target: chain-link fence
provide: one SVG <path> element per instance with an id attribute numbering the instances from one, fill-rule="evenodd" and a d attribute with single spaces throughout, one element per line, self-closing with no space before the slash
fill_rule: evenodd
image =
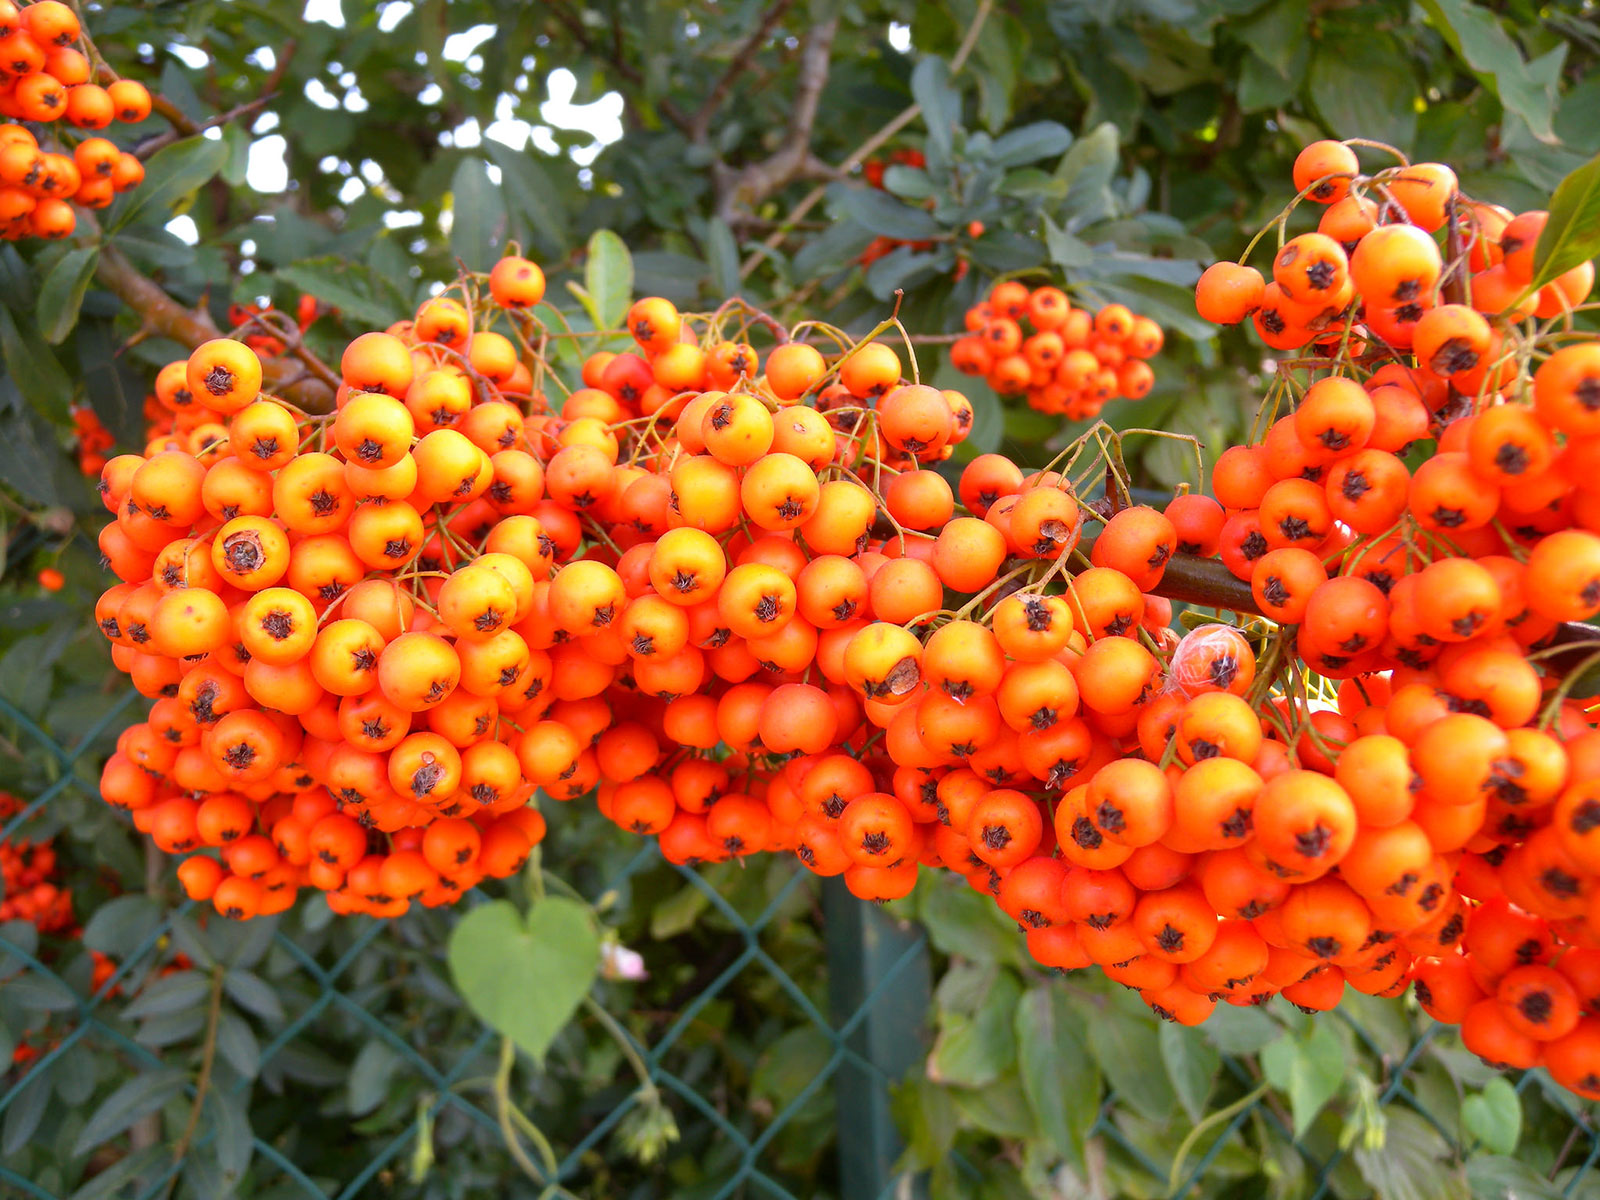
<path id="1" fill-rule="evenodd" d="M 605 1015 L 580 1017 L 539 1065 L 514 1056 L 458 1002 L 441 961 L 453 913 L 425 912 L 394 922 L 335 919 L 316 901 L 286 918 L 238 925 L 206 918 L 206 906 L 161 901 L 159 870 L 144 891 L 110 896 L 89 919 L 81 946 L 45 947 L 24 921 L 0 925 L 0 1029 L 11 1068 L 0 1080 L 0 1193 L 46 1200 L 241 1194 L 253 1197 L 462 1196 L 839 1196 L 846 1200 L 925 1194 L 926 1179 L 898 1168 L 907 1116 L 894 1099 L 895 1081 L 918 1072 L 932 1045 L 929 937 L 922 931 L 784 865 L 721 879 L 665 864 L 653 847 L 611 837 L 574 882 L 599 911 L 638 939 L 655 986 L 602 982 Z M 1330 1079 L 1347 1051 L 1335 1038 L 1277 1063 L 1231 1019 L 1222 1025 L 1199 1110 L 1183 1088 L 1185 1040 L 1150 1042 L 1188 1110 L 1156 1119 L 1161 1094 L 1142 1098 L 1106 1053 L 1093 1020 L 1052 1046 L 1023 1047 L 1024 1055 L 1089 1051 L 1105 1065 L 1079 1164 L 1059 1168 L 1051 1186 L 1097 1195 L 1220 1195 L 1241 1178 L 1268 1178 L 1279 1195 L 1465 1195 L 1412 1187 L 1432 1167 L 1477 1195 L 1600 1195 L 1600 1143 L 1586 1110 L 1532 1071 L 1510 1091 L 1434 1026 L 1418 1033 L 1396 1004 L 1373 1004 L 1336 1015 L 1374 1066 L 1342 1113 L 1304 1122 L 1320 1055 Z M 8 753 L 42 770 L 41 783 L 0 836 L 36 835 L 100 812 L 93 769 L 138 699 L 117 697 L 65 748 L 20 707 L 0 698 Z M 991 1172 L 978 1140 L 951 1149 L 945 1174 L 979 1194 Z M 1533 1144 L 1516 1136 L 1485 1154 L 1507 1125 L 1556 1131 Z M 1011 1137 L 1049 1137 L 1044 1115 Z M 110 955 L 97 975 L 92 950 Z"/>

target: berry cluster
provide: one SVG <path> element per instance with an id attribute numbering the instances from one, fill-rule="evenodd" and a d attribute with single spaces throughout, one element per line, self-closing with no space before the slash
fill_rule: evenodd
<path id="1" fill-rule="evenodd" d="M 993 285 L 988 299 L 969 309 L 964 317 L 967 333 L 952 344 L 951 363 L 965 374 L 980 376 L 1000 395 L 1023 395 L 1035 410 L 1076 420 L 1096 417 L 1106 402 L 1118 398 L 1141 400 L 1154 384 L 1154 372 L 1147 362 L 1161 350 L 1165 337 L 1160 325 L 1120 304 L 1109 304 L 1097 311 L 1074 307 L 1063 291 L 1050 285 L 1033 289 L 1009 279 Z"/>
<path id="2" fill-rule="evenodd" d="M 62 121 L 80 131 L 100 131 L 117 121 L 137 123 L 151 115 L 151 96 L 137 81 L 118 79 L 103 87 L 95 81 L 95 56 L 73 8 L 60 0 L 42 0 L 20 5 L 14 0 L 0 0 L 0 118 L 42 125 Z M 142 162 L 104 137 L 88 137 L 67 149 L 50 136 L 44 145 L 23 123 L 0 124 L 0 239 L 65 238 L 75 230 L 77 219 L 72 206 L 106 208 L 117 194 L 137 186 L 145 176 Z"/>

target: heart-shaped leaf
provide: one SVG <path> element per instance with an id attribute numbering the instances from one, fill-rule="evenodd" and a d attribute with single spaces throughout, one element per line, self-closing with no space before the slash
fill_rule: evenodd
<path id="1" fill-rule="evenodd" d="M 511 902 L 496 901 L 480 906 L 463 918 L 451 935 L 447 957 L 456 987 L 474 1014 L 535 1059 L 541 1059 L 556 1035 L 568 1022 L 597 977 L 600 959 L 600 940 L 587 907 L 564 897 L 547 897 L 535 903 L 525 922 Z"/>

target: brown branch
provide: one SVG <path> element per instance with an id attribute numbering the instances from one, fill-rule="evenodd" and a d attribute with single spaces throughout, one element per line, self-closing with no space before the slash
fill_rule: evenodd
<path id="1" fill-rule="evenodd" d="M 893 118 L 834 169 L 835 175 L 842 176 L 849 173 L 921 114 L 920 105 L 915 102 Z M 952 77 L 961 70 L 975 48 L 978 37 L 993 7 L 993 0 L 980 0 L 975 16 L 950 63 L 950 73 Z M 815 187 L 796 205 L 785 222 L 764 241 L 764 249 L 775 249 L 782 243 L 790 228 L 814 208 L 826 196 L 826 185 Z M 765 257 L 761 250 L 751 252 L 741 265 L 740 279 L 747 278 Z"/>
<path id="2" fill-rule="evenodd" d="M 116 296 L 141 319 L 141 333 L 164 336 L 192 350 L 210 339 L 224 336 L 206 311 L 189 309 L 170 296 L 161 286 L 138 270 L 119 249 L 109 243 L 102 245 L 96 272 L 97 283 Z M 267 358 L 263 360 L 263 387 L 308 412 L 317 413 L 332 411 L 337 382 L 325 366 L 312 364 L 314 357 L 302 346 L 295 348 L 296 358 Z"/>
<path id="3" fill-rule="evenodd" d="M 706 141 L 711 122 L 739 76 L 750 67 L 754 56 L 770 35 L 772 30 L 792 6 L 794 0 L 777 0 L 766 11 L 756 28 L 735 53 L 728 66 L 691 119 L 690 138 L 698 143 Z"/>
<path id="4" fill-rule="evenodd" d="M 785 137 L 777 149 L 763 160 L 746 165 L 735 173 L 718 165 L 712 166 L 718 194 L 718 215 L 731 222 L 740 208 L 752 209 L 760 200 L 797 178 L 833 172 L 810 152 L 810 142 L 823 91 L 828 80 L 832 46 L 839 24 L 836 16 L 810 29 L 800 53 L 799 80 Z"/>

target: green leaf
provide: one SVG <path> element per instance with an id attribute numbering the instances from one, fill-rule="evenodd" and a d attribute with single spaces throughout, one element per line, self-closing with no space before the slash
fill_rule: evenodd
<path id="1" fill-rule="evenodd" d="M 1413 139 L 1416 123 L 1413 101 L 1416 93 L 1411 66 L 1392 38 L 1372 29 L 1362 34 L 1320 40 L 1310 62 L 1307 83 L 1311 100 L 1322 121 L 1339 137 L 1361 136 L 1383 140 L 1404 149 Z"/>
<path id="2" fill-rule="evenodd" d="M 253 972 L 238 968 L 226 970 L 223 980 L 224 993 L 239 1006 L 271 1023 L 281 1022 L 285 1016 L 282 1004 L 273 988 Z"/>
<path id="3" fill-rule="evenodd" d="M 1089 266 L 1093 262 L 1094 252 L 1086 243 L 1062 229 L 1046 214 L 1043 218 L 1045 246 L 1052 262 L 1068 270 Z"/>
<path id="4" fill-rule="evenodd" d="M 247 1107 L 248 1096 L 227 1088 L 212 1090 L 207 1096 L 206 1107 L 211 1116 L 215 1137 L 212 1148 L 228 1186 L 240 1180 L 254 1153 L 253 1138 Z"/>
<path id="5" fill-rule="evenodd" d="M 188 1078 L 187 1072 L 175 1069 L 159 1069 L 142 1073 L 127 1081 L 106 1097 L 84 1125 L 74 1142 L 73 1154 L 82 1155 L 115 1137 L 146 1115 L 155 1112 L 180 1093 Z"/>
<path id="6" fill-rule="evenodd" d="M 1434 26 L 1474 72 L 1491 83 L 1503 107 L 1522 118 L 1536 138 L 1549 144 L 1558 141 L 1552 124 L 1560 62 L 1542 80 L 1530 67 L 1515 42 L 1492 11 L 1467 0 L 1421 0 Z"/>
<path id="7" fill-rule="evenodd" d="M 1158 1035 L 1153 1018 L 1146 1019 L 1116 1008 L 1094 1013 L 1089 1049 L 1117 1096 L 1149 1120 L 1170 1120 L 1177 1099 L 1163 1067 Z"/>
<path id="8" fill-rule="evenodd" d="M 1071 185 L 1065 210 L 1072 211 L 1075 199 L 1104 188 L 1110 181 L 1116 166 L 1119 139 L 1116 127 L 1106 121 L 1075 142 L 1063 157 L 1055 172 L 1057 178 Z"/>
<path id="9" fill-rule="evenodd" d="M 227 162 L 228 148 L 220 136 L 213 138 L 197 135 L 163 148 L 145 162 L 145 182 L 125 196 L 104 227 L 109 235 L 125 227 L 147 212 L 152 212 L 162 225 L 178 201 L 218 174 Z"/>
<path id="10" fill-rule="evenodd" d="M 361 1116 L 374 1111 L 385 1100 L 392 1077 L 401 1064 L 401 1058 L 384 1040 L 375 1038 L 364 1044 L 351 1063 L 348 1084 L 348 1104 L 352 1115 Z"/>
<path id="11" fill-rule="evenodd" d="M 712 217 L 707 223 L 707 255 L 711 271 L 712 284 L 719 296 L 730 297 L 737 295 L 741 289 L 739 270 L 740 263 L 737 243 L 728 224 L 721 217 Z"/>
<path id="12" fill-rule="evenodd" d="M 475 158 L 464 158 L 457 167 L 450 184 L 451 212 L 450 249 L 470 270 L 485 271 L 491 268 L 505 245 L 508 217 L 502 193 L 489 178 L 486 164 Z"/>
<path id="13" fill-rule="evenodd" d="M 187 970 L 175 972 L 151 982 L 123 1010 L 122 1016 L 132 1020 L 171 1015 L 197 1008 L 203 1004 L 211 988 L 211 981 L 199 971 Z"/>
<path id="14" fill-rule="evenodd" d="M 1473 1195 L 1487 1198 L 1521 1200 L 1560 1200 L 1564 1195 L 1581 1194 L 1565 1191 L 1528 1164 L 1513 1158 L 1484 1154 L 1475 1154 L 1466 1163 L 1466 1173 Z"/>
<path id="15" fill-rule="evenodd" d="M 71 1194 L 68 1200 L 105 1200 L 123 1193 L 124 1186 L 164 1160 L 170 1161 L 170 1147 L 163 1145 L 154 1145 L 121 1157 L 105 1170 L 95 1175 Z"/>
<path id="16" fill-rule="evenodd" d="M 667 940 L 693 928 L 699 916 L 710 904 L 709 898 L 699 887 L 685 886 L 671 896 L 657 904 L 651 909 L 650 928 L 651 937 L 656 940 Z"/>
<path id="17" fill-rule="evenodd" d="M 961 101 L 959 93 L 951 86 L 949 66 L 941 59 L 930 56 L 922 59 L 913 70 L 911 88 L 913 97 L 921 108 L 930 146 L 943 158 L 948 158 L 952 147 L 954 133 L 961 120 Z"/>
<path id="18" fill-rule="evenodd" d="M 45 345 L 32 321 L 8 308 L 0 307 L 0 360 L 22 394 L 41 414 L 56 420 L 64 420 L 73 391 L 72 382 L 51 350 Z"/>
<path id="19" fill-rule="evenodd" d="M 502 185 L 511 215 L 521 219 L 531 237 L 541 249 L 551 254 L 564 252 L 570 236 L 570 224 L 559 194 L 531 149 L 519 152 L 489 137 L 483 144 L 493 162 L 502 171 Z"/>
<path id="20" fill-rule="evenodd" d="M 1020 1083 L 1041 1134 L 1063 1158 L 1082 1163 L 1086 1136 L 1098 1116 L 1101 1092 L 1101 1076 L 1088 1050 L 1080 1024 L 1061 988 L 1047 984 L 1029 989 L 1017 1004 L 1015 1032 L 1018 1044 L 1028 1050 L 1019 1056 Z"/>
<path id="21" fill-rule="evenodd" d="M 1067 128 L 1056 122 L 1047 120 L 1035 122 L 1009 130 L 995 141 L 991 151 L 991 158 L 1002 167 L 1016 167 L 1065 152 L 1073 144 L 1073 136 Z"/>
<path id="22" fill-rule="evenodd" d="M 477 907 L 457 924 L 448 943 L 448 961 L 457 990 L 478 1017 L 535 1059 L 541 1061 L 552 1040 L 572 1016 L 597 977 L 600 959 L 600 943 L 588 907 L 564 897 L 548 896 L 536 903 L 524 923 L 513 904 L 498 900 Z"/>
<path id="23" fill-rule="evenodd" d="M 842 183 L 829 185 L 829 196 L 834 206 L 855 223 L 875 235 L 900 240 L 919 240 L 937 237 L 945 232 L 935 218 L 925 210 L 905 204 L 886 192 L 868 187 L 857 187 Z"/>
<path id="24" fill-rule="evenodd" d="M 967 1120 L 981 1129 L 1001 1138 L 1018 1139 L 1032 1139 L 1038 1135 L 1032 1113 L 1019 1085 L 1016 1072 L 1008 1072 L 998 1079 L 981 1088 L 959 1088 L 952 1093 L 956 1106 Z"/>
<path id="25" fill-rule="evenodd" d="M 900 197 L 911 200 L 924 200 L 936 195 L 936 190 L 927 172 L 921 169 L 902 164 L 891 164 L 885 169 L 883 180 L 886 190 Z"/>
<path id="26" fill-rule="evenodd" d="M 866 279 L 868 289 L 877 299 L 890 300 L 897 289 L 909 291 L 917 285 L 932 279 L 946 271 L 953 265 L 954 257 L 947 246 L 933 253 L 913 250 L 910 246 L 900 246 L 872 263 L 867 272 Z"/>
<path id="27" fill-rule="evenodd" d="M 584 286 L 594 305 L 593 317 L 601 330 L 620 328 L 632 301 L 633 279 L 633 266 L 626 244 L 612 231 L 603 229 L 595 232 L 588 241 L 584 278 Z"/>
<path id="28" fill-rule="evenodd" d="M 1482 1141 L 1485 1147 L 1496 1154 L 1509 1155 L 1514 1152 L 1520 1138 L 1522 1121 L 1521 1101 L 1513 1086 L 1504 1077 L 1496 1077 L 1488 1082 L 1480 1093 L 1466 1098 L 1461 1105 L 1462 1120 L 1467 1131 Z"/>
<path id="29" fill-rule="evenodd" d="M 926 888 L 921 897 L 919 916 L 928 931 L 930 942 L 942 953 L 981 962 L 996 962 L 1019 966 L 1023 965 L 1023 951 L 1014 926 L 988 898 L 965 886 L 950 886 L 942 881 L 937 885 Z"/>
<path id="30" fill-rule="evenodd" d="M 830 1037 L 812 1024 L 789 1030 L 765 1047 L 750 1077 L 750 1094 L 753 1099 L 764 1100 L 772 1112 L 780 1112 L 808 1086 L 832 1054 L 833 1046 Z"/>
<path id="31" fill-rule="evenodd" d="M 1221 1063 L 1221 1055 L 1205 1041 L 1199 1029 L 1163 1022 L 1158 1031 L 1161 1054 L 1169 1078 L 1181 1104 L 1191 1120 L 1198 1121 L 1204 1113 Z"/>
<path id="32" fill-rule="evenodd" d="M 48 1069 L 34 1071 L 26 1081 L 9 1089 L 10 1103 L 5 1114 L 3 1132 L 0 1132 L 0 1154 L 10 1157 L 26 1146 L 42 1120 L 52 1095 L 52 1072 Z"/>
<path id="33" fill-rule="evenodd" d="M 927 1071 L 931 1080 L 964 1088 L 984 1087 L 1014 1067 L 1017 1055 L 1015 1008 L 1022 989 L 1015 975 L 1008 971 L 995 971 L 975 1013 L 948 1012 L 940 1019 L 943 1026 L 928 1058 Z"/>
<path id="34" fill-rule="evenodd" d="M 1395 1106 L 1386 1111 L 1386 1130 L 1379 1146 L 1357 1145 L 1352 1156 L 1373 1194 L 1386 1200 L 1465 1200 L 1469 1192 L 1463 1172 L 1451 1163 L 1455 1151 L 1447 1140 L 1422 1117 L 1411 1110 Z"/>
<path id="35" fill-rule="evenodd" d="M 302 260 L 280 268 L 274 273 L 281 282 L 337 308 L 352 321 L 365 323 L 377 328 L 384 328 L 395 320 L 398 315 L 394 310 L 368 295 L 365 288 L 358 290 L 367 273 L 338 255 Z"/>
<path id="36" fill-rule="evenodd" d="M 222 1057 L 242 1078 L 253 1079 L 260 1069 L 260 1044 L 248 1023 L 236 1013 L 225 1009 L 220 1016 L 218 1027 L 217 1048 Z"/>
<path id="37" fill-rule="evenodd" d="M 1549 205 L 1549 217 L 1536 245 L 1532 289 L 1541 288 L 1568 270 L 1600 254 L 1600 154 L 1567 176 L 1556 189 Z"/>
<path id="38" fill-rule="evenodd" d="M 54 345 L 62 342 L 76 325 L 84 295 L 98 265 L 100 249 L 92 246 L 76 248 L 65 254 L 45 278 L 41 287 L 37 303 L 36 316 L 46 341 Z"/>
<path id="39" fill-rule="evenodd" d="M 145 895 L 127 895 L 112 899 L 99 907 L 85 924 L 82 939 L 85 946 L 102 953 L 125 955 L 143 944 L 161 924 L 162 913 L 159 905 Z"/>
<path id="40" fill-rule="evenodd" d="M 1323 1022 L 1311 1025 L 1303 1038 L 1289 1033 L 1264 1048 L 1260 1057 L 1265 1076 L 1273 1087 L 1287 1094 L 1292 1109 L 1295 1138 L 1302 1137 L 1325 1104 L 1334 1096 L 1343 1081 L 1347 1065 L 1343 1047 L 1337 1035 Z"/>

